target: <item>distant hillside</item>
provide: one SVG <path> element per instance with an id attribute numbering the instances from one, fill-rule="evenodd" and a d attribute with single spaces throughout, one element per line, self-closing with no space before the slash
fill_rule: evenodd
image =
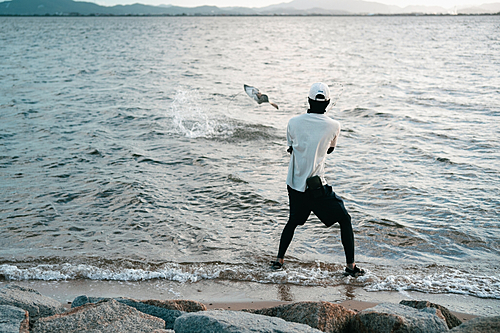
<path id="1" fill-rule="evenodd" d="M 68 15 L 72 14 L 87 15 L 182 15 L 228 15 L 232 13 L 214 6 L 204 6 L 191 8 L 172 6 L 152 6 L 139 4 L 127 5 L 118 5 L 111 7 L 102 6 L 89 2 L 78 2 L 70 0 L 14 0 L 10 1 L 0 2 L 0 15 Z"/>
<path id="2" fill-rule="evenodd" d="M 484 4 L 479 6 L 460 9 L 456 12 L 460 13 L 465 14 L 471 14 L 492 13 L 500 13 L 500 3 L 493 3 L 489 4 Z"/>
<path id="3" fill-rule="evenodd" d="M 413 6 L 402 8 L 378 3 L 359 0 L 296 0 L 286 3 L 259 8 L 231 7 L 221 8 L 213 6 L 183 7 L 167 5 L 153 6 L 140 4 L 126 5 L 118 5 L 110 7 L 97 5 L 91 2 L 78 2 L 71 0 L 12 0 L 0 2 L 0 15 L 191 15 L 288 15 L 312 15 L 316 14 L 329 15 L 376 14 L 398 14 L 413 13 L 442 14 L 451 13 L 451 11 L 441 7 Z M 500 13 L 500 3 L 482 5 L 477 7 L 461 9 L 453 13 L 473 14 L 484 13 Z"/>
<path id="4" fill-rule="evenodd" d="M 293 0 L 292 2 L 266 7 L 269 8 L 277 9 L 281 7 L 290 7 L 299 10 L 306 10 L 312 8 L 321 8 L 327 10 L 348 12 L 349 13 L 373 13 L 384 14 L 397 13 L 401 8 L 396 6 L 392 6 L 379 3 L 359 0 Z"/>
<path id="5" fill-rule="evenodd" d="M 285 6 L 281 7 L 277 7 L 273 8 L 266 7 L 262 8 L 254 9 L 254 11 L 261 15 L 352 15 L 353 13 L 348 11 L 336 9 L 326 9 L 318 7 L 313 7 L 309 8 L 299 9 L 292 7 Z"/>
<path id="6" fill-rule="evenodd" d="M 466 14 L 500 13 L 500 3 L 484 4 L 480 6 L 469 8 L 464 8 L 457 10 L 454 8 L 447 9 L 439 6 L 408 6 L 404 8 L 374 2 L 358 0 L 293 0 L 293 1 L 270 6 L 260 9 L 263 10 L 275 11 L 281 8 L 292 8 L 298 10 L 309 10 L 312 8 L 320 8 L 329 11 L 334 11 L 346 13 L 367 14 L 408 14 L 412 13 L 433 14 L 455 14 L 459 13 Z"/>
<path id="7" fill-rule="evenodd" d="M 452 11 L 438 6 L 408 6 L 399 11 L 402 13 L 419 13 L 438 14 L 445 14 L 452 13 Z"/>

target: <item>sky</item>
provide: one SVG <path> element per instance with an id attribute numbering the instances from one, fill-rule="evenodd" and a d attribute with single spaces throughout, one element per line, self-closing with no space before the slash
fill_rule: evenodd
<path id="1" fill-rule="evenodd" d="M 254 7 L 263 7 L 274 4 L 291 2 L 291 0 L 208 0 L 85 0 L 83 1 L 93 2 L 101 5 L 110 6 L 120 4 L 124 5 L 127 4 L 139 3 L 153 5 L 173 5 L 185 7 L 194 7 L 204 5 L 213 5 L 219 7 L 226 7 L 237 6 L 253 8 Z M 452 8 L 456 6 L 477 6 L 486 3 L 491 3 L 500 2 L 500 0 L 418 0 L 364 0 L 367 1 L 376 2 L 391 5 L 396 5 L 402 7 L 410 5 L 440 6 L 446 8 Z"/>

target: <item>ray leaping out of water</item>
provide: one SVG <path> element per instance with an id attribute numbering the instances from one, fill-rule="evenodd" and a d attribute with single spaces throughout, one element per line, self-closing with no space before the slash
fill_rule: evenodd
<path id="1" fill-rule="evenodd" d="M 256 88 L 248 85 L 244 84 L 244 89 L 248 96 L 255 100 L 258 104 L 263 104 L 261 103 L 267 102 L 277 109 L 279 109 L 277 104 L 270 102 L 267 95 L 260 93 L 259 89 Z"/>

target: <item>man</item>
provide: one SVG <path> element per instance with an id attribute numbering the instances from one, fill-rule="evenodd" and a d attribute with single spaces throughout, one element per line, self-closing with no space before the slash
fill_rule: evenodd
<path id="1" fill-rule="evenodd" d="M 354 261 L 354 237 L 351 222 L 351 218 L 344 206 L 342 199 L 334 193 L 331 186 L 327 185 L 324 176 L 324 167 L 326 155 L 332 153 L 336 145 L 340 132 L 340 123 L 330 118 L 325 115 L 326 109 L 330 102 L 330 91 L 327 85 L 323 83 L 314 83 L 310 89 L 308 99 L 310 107 L 307 113 L 291 118 L 288 124 L 287 131 L 288 152 L 292 154 L 288 170 L 287 183 L 290 210 L 288 222 L 284 228 L 281 236 L 277 260 L 271 264 L 273 268 L 279 269 L 283 266 L 285 253 L 292 239 L 296 227 L 305 223 L 312 211 L 326 226 L 330 226 L 337 222 L 341 225 L 341 238 L 345 253 L 347 266 L 344 275 L 349 275 L 355 277 L 363 275 L 365 272 L 357 267 Z"/>

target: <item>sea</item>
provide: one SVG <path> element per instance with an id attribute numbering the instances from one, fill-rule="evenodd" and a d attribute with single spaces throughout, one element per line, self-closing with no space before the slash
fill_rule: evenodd
<path id="1" fill-rule="evenodd" d="M 184 287 L 211 281 L 246 284 L 311 287 L 352 286 L 367 292 L 417 292 L 432 295 L 462 295 L 479 299 L 500 300 L 500 16 L 374 16 L 352 17 L 0 17 L 0 282 L 51 281 L 55 284 L 71 281 L 165 281 Z M 288 219 L 286 129 L 289 118 L 307 112 L 307 92 L 314 81 L 330 84 L 334 106 L 326 115 L 341 122 L 342 129 L 337 148 L 326 160 L 326 177 L 352 216 L 356 247 L 356 262 L 367 274 L 356 279 L 342 276 L 345 260 L 338 224 L 327 229 L 313 214 L 305 225 L 298 228 L 286 256 L 286 270 L 272 271 L 268 265 L 276 257 L 281 232 Z M 268 103 L 258 104 L 243 91 L 244 83 L 257 88 L 279 106 L 278 111 Z"/>

